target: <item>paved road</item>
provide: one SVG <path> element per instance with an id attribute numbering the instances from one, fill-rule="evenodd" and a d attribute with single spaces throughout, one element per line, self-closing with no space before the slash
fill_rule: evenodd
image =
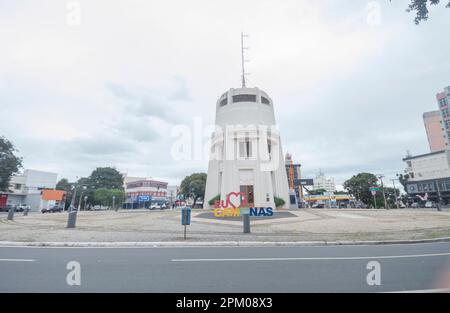
<path id="1" fill-rule="evenodd" d="M 442 287 L 436 285 L 437 279 L 443 277 L 446 270 L 450 269 L 450 243 L 366 246 L 278 247 L 227 247 L 181 248 L 32 248 L 0 247 L 0 292 L 201 292 L 373 292 L 427 290 Z M 81 286 L 68 286 L 65 278 L 69 272 L 65 267 L 69 261 L 78 261 L 81 266 Z M 369 261 L 378 261 L 381 266 L 381 286 L 368 286 L 366 278 L 369 271 L 366 267 Z"/>

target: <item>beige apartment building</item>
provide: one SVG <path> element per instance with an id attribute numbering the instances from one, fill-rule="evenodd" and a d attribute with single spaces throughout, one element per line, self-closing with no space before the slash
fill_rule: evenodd
<path id="1" fill-rule="evenodd" d="M 448 139 L 446 138 L 446 134 L 440 110 L 435 111 L 427 112 L 423 113 L 423 118 L 428 140 L 430 149 L 430 152 L 435 152 L 445 150 L 447 150 L 448 146 Z"/>

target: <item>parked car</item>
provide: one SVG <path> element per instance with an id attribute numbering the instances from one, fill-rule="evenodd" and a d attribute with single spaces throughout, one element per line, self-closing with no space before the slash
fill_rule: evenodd
<path id="1" fill-rule="evenodd" d="M 106 206 L 100 205 L 96 205 L 90 210 L 97 211 L 108 210 L 108 207 Z"/>
<path id="2" fill-rule="evenodd" d="M 26 204 L 20 204 L 16 206 L 16 211 L 18 212 L 22 212 L 26 210 L 30 211 L 28 210 L 30 210 L 30 206 Z"/>
<path id="3" fill-rule="evenodd" d="M 152 210 L 163 210 L 167 208 L 167 205 L 164 203 L 155 203 L 151 204 L 151 205 L 149 209 Z"/>
<path id="4" fill-rule="evenodd" d="M 323 208 L 326 206 L 322 203 L 316 203 L 312 205 L 312 208 Z"/>
<path id="5" fill-rule="evenodd" d="M 411 208 L 419 208 L 419 204 L 416 202 L 415 202 L 411 204 Z"/>
<path id="6" fill-rule="evenodd" d="M 54 213 L 59 212 L 60 214 L 63 210 L 63 208 L 58 206 L 54 206 L 50 208 L 45 208 L 40 211 L 44 214 L 45 213 Z"/>
<path id="7" fill-rule="evenodd" d="M 425 204 L 425 208 L 432 208 L 436 207 L 434 203 L 431 201 L 427 201 Z"/>

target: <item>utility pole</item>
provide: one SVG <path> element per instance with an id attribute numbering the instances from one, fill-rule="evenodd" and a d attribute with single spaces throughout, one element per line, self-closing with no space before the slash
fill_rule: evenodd
<path id="1" fill-rule="evenodd" d="M 383 181 L 384 175 L 380 175 L 382 174 L 378 175 L 378 179 L 379 178 L 381 182 L 381 186 L 384 200 L 385 207 L 388 211 L 389 208 L 387 204 L 386 198 L 385 194 Z"/>
<path id="2" fill-rule="evenodd" d="M 399 209 L 399 203 L 397 195 L 397 189 L 396 191 L 395 181 L 398 179 L 392 179 L 394 190 L 395 197 L 396 201 L 397 209 Z"/>
<path id="3" fill-rule="evenodd" d="M 440 203 L 441 201 L 441 194 L 438 181 L 437 180 L 434 182 L 437 193 L 437 199 L 438 197 L 437 204 L 437 211 L 441 211 Z"/>

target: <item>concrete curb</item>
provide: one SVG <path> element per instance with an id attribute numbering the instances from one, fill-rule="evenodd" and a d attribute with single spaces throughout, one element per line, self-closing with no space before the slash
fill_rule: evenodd
<path id="1" fill-rule="evenodd" d="M 368 241 L 308 241 L 286 242 L 254 242 L 232 241 L 208 242 L 136 242 L 16 242 L 0 241 L 0 247 L 78 247 L 93 248 L 97 247 L 102 248 L 119 248 L 150 247 L 248 247 L 281 246 L 333 246 L 356 245 L 383 245 L 406 244 L 431 243 L 444 242 L 450 242 L 450 237 L 445 237 L 443 238 L 429 239 L 407 240 Z"/>

